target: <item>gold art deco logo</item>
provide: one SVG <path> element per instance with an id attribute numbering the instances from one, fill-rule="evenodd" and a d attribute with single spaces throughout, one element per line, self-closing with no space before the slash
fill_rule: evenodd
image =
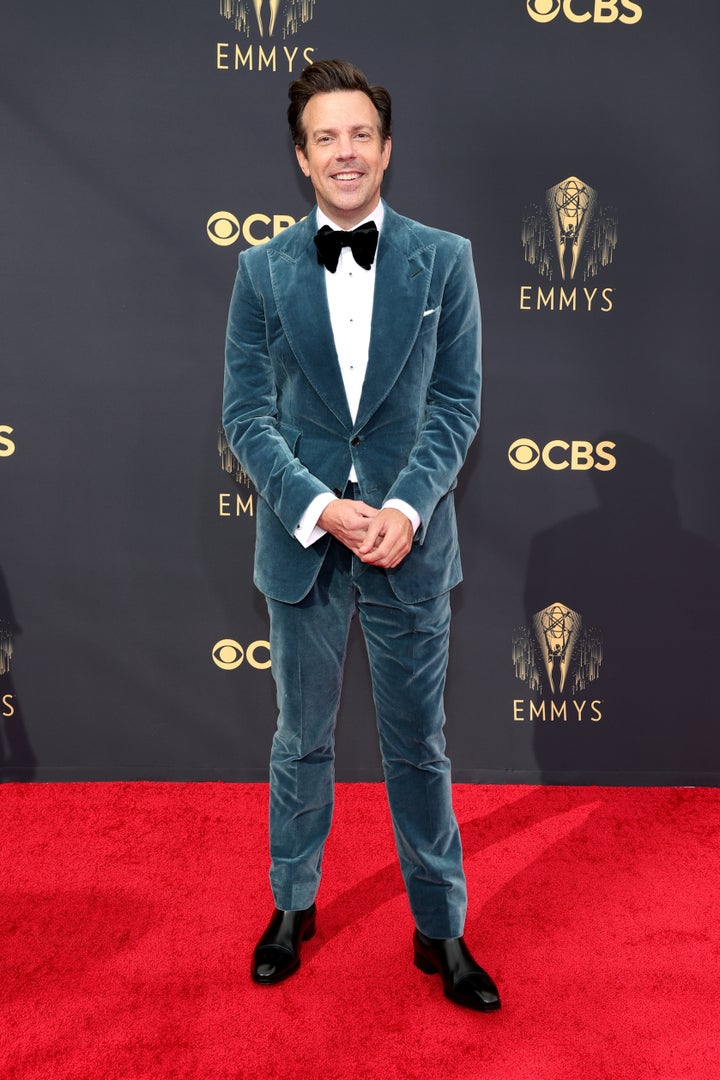
<path id="1" fill-rule="evenodd" d="M 10 669 L 10 665 L 13 652 L 13 630 L 10 621 L 0 616 L 0 675 L 7 674 Z"/>
<path id="2" fill-rule="evenodd" d="M 271 37 L 276 31 L 280 32 L 283 38 L 294 35 L 302 25 L 313 19 L 315 0 L 220 0 L 220 13 L 227 19 L 231 20 L 238 31 L 249 37 L 251 27 L 256 27 L 261 35 Z"/>
<path id="3" fill-rule="evenodd" d="M 609 24 L 617 22 L 626 25 L 636 24 L 643 16 L 642 5 L 632 0 L 526 0 L 527 14 L 537 23 L 550 23 L 561 15 L 571 23 L 580 24 L 591 22 L 595 24 Z"/>
<path id="4" fill-rule="evenodd" d="M 601 635 L 596 628 L 585 625 L 582 615 L 563 602 L 557 601 L 534 614 L 531 627 L 519 627 L 513 634 L 512 655 L 516 679 L 526 683 L 536 698 L 514 700 L 513 719 L 521 722 L 526 720 L 601 721 L 602 700 L 590 700 L 582 696 L 589 685 L 599 677 L 603 656 Z"/>
<path id="5" fill-rule="evenodd" d="M 235 517 L 253 517 L 255 494 L 253 485 L 247 473 L 235 457 L 230 448 L 223 428 L 221 423 L 218 428 L 218 450 L 221 466 L 224 472 L 230 475 L 238 486 L 245 490 L 230 492 L 219 492 L 218 509 L 219 516 L 224 518 Z"/>
<path id="6" fill-rule="evenodd" d="M 273 71 L 293 72 L 296 66 L 300 67 L 312 62 L 313 47 L 290 46 L 283 43 L 295 35 L 313 19 L 315 0 L 220 0 L 219 12 L 244 39 L 242 43 L 217 42 L 216 65 L 218 70 Z M 252 38 L 259 39 L 257 43 L 252 42 Z"/>
<path id="7" fill-rule="evenodd" d="M 594 286 L 594 279 L 612 263 L 617 241 L 617 217 L 614 211 L 600 204 L 598 193 L 590 184 L 576 176 L 570 176 L 547 189 L 543 199 L 527 208 L 523 216 L 521 236 L 524 258 L 548 284 L 539 286 L 522 285 L 520 291 L 520 310 L 581 311 L 610 312 L 613 307 L 614 288 Z"/>

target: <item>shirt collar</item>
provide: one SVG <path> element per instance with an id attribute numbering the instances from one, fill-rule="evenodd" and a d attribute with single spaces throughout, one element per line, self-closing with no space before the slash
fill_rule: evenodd
<path id="1" fill-rule="evenodd" d="M 361 225 L 373 220 L 379 232 L 381 231 L 385 212 L 383 200 L 381 199 L 374 211 L 357 224 Z M 318 228 L 327 225 L 336 230 L 340 229 L 344 231 L 342 226 L 340 226 L 334 222 L 317 206 L 317 224 Z"/>

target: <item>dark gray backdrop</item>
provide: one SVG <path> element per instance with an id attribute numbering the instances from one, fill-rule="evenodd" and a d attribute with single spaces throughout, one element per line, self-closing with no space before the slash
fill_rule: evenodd
<path id="1" fill-rule="evenodd" d="M 251 10 L 246 35 L 221 15 L 217 0 L 111 4 L 39 1 L 6 14 L 2 48 L 2 281 L 0 413 L 0 714 L 4 779 L 265 779 L 275 699 L 267 659 L 265 606 L 251 585 L 254 491 L 223 469 L 218 444 L 224 324 L 244 224 L 256 240 L 271 233 L 274 219 L 300 218 L 310 206 L 310 191 L 295 165 L 284 119 L 288 82 L 308 57 L 347 56 L 394 92 L 394 154 L 384 194 L 403 213 L 472 238 L 484 310 L 484 425 L 461 478 L 459 505 L 465 582 L 454 594 L 453 650 L 447 694 L 448 736 L 457 780 L 717 784 L 720 774 L 715 662 L 720 611 L 716 329 L 718 274 L 714 227 L 718 182 L 717 6 L 709 2 L 548 0 L 399 4 L 316 0 L 297 27 L 261 37 Z M 359 639 L 354 636 L 338 733 L 338 778 L 380 778 L 366 663 Z M 576 184 L 595 193 L 575 275 L 565 280 L 545 200 L 551 188 L 571 197 Z M 545 245 L 545 264 L 526 262 L 522 228 Z M 594 241 L 612 249 L 612 261 L 584 277 Z M 553 627 L 564 658 L 552 673 L 543 625 Z"/>

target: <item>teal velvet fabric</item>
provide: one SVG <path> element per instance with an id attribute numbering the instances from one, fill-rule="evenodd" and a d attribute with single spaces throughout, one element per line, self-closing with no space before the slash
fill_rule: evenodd
<path id="1" fill-rule="evenodd" d="M 334 737 L 350 620 L 357 613 L 367 648 L 383 768 L 398 856 L 415 925 L 430 938 L 453 938 L 463 934 L 467 903 L 460 836 L 452 806 L 450 762 L 445 752 L 443 695 L 448 656 L 450 605 L 448 592 L 413 606 L 396 599 L 383 570 L 363 563 L 335 539 L 309 596 L 294 605 L 268 600 L 271 648 L 279 714 L 270 760 L 270 878 L 275 905 L 282 910 L 305 909 L 315 901 L 320 882 L 323 851 L 331 824 L 334 795 Z"/>
<path id="2" fill-rule="evenodd" d="M 401 498 L 417 510 L 422 520 L 409 556 L 387 576 L 397 598 L 409 604 L 440 595 L 460 582 L 461 572 L 452 491 L 479 421 L 481 376 L 479 304 L 469 241 L 412 221 L 386 207 L 376 260 L 376 278 L 369 360 L 358 413 L 354 424 L 349 413 L 332 334 L 322 266 L 318 265 L 314 244 L 315 212 L 266 244 L 242 251 L 228 318 L 223 422 L 229 445 L 255 485 L 258 493 L 255 583 L 266 596 L 289 604 L 299 601 L 312 587 L 328 548 L 328 536 L 304 550 L 292 534 L 313 497 L 323 492 L 343 490 L 354 463 L 363 500 L 378 507 L 388 498 Z"/>

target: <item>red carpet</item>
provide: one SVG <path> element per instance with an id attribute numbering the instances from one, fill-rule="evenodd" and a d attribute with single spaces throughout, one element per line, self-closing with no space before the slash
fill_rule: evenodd
<path id="1" fill-rule="evenodd" d="M 92 784 L 6 785 L 0 788 L 3 857 L 0 921 L 0 1077 L 4 1080 L 165 1080 L 169 1078 L 303 1080 L 446 1078 L 464 1080 L 713 1080 L 720 1077 L 720 791 L 713 789 L 655 789 L 457 786 L 455 800 L 465 847 L 471 906 L 466 938 L 500 986 L 504 1009 L 491 1016 L 465 1012 L 443 999 L 439 978 L 425 976 L 412 966 L 411 922 L 395 858 L 382 786 L 341 784 L 319 902 L 318 935 L 304 947 L 301 972 L 277 988 L 256 988 L 248 976 L 249 953 L 271 909 L 266 873 L 266 787 L 254 784 Z"/>

